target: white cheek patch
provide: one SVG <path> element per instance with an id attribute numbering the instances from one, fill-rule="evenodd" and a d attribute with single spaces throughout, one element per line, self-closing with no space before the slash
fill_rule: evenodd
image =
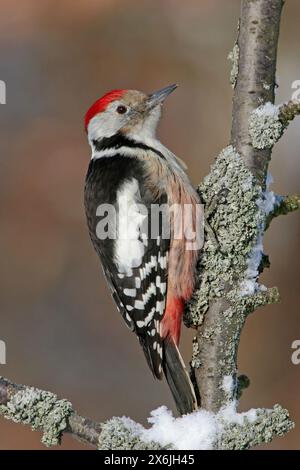
<path id="1" fill-rule="evenodd" d="M 161 106 L 157 106 L 152 109 L 145 120 L 144 120 L 138 125 L 134 128 L 132 133 L 132 137 L 138 141 L 154 143 L 156 142 L 155 134 L 159 119 L 161 115 Z"/>
<path id="2" fill-rule="evenodd" d="M 131 181 L 126 181 L 117 193 L 118 216 L 117 220 L 118 224 L 117 229 L 117 238 L 115 241 L 115 255 L 114 260 L 118 268 L 119 273 L 124 274 L 128 276 L 132 275 L 132 269 L 141 266 L 145 249 L 143 242 L 139 239 L 143 223 L 147 215 L 141 213 L 141 207 L 138 202 L 141 200 L 138 182 L 134 177 Z"/>
<path id="3" fill-rule="evenodd" d="M 123 102 L 117 100 L 108 105 L 105 111 L 95 115 L 90 121 L 88 127 L 88 131 L 89 141 L 91 145 L 93 140 L 98 140 L 104 137 L 110 137 L 114 135 L 126 124 L 127 120 L 127 114 L 121 115 L 116 112 L 116 108 Z"/>

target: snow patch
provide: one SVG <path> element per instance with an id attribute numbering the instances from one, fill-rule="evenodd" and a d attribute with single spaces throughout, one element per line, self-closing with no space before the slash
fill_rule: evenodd
<path id="1" fill-rule="evenodd" d="M 246 412 L 237 413 L 236 409 L 237 403 L 234 399 L 226 407 L 222 408 L 218 414 L 220 419 L 227 425 L 230 424 L 237 424 L 242 426 L 246 419 L 249 423 L 253 423 L 257 418 L 259 409 L 251 409 Z"/>
<path id="2" fill-rule="evenodd" d="M 223 391 L 228 395 L 231 396 L 233 392 L 234 388 L 234 380 L 232 376 L 230 375 L 225 375 L 223 378 L 222 387 Z"/>
<path id="3" fill-rule="evenodd" d="M 257 410 L 253 409 L 242 413 L 237 413 L 236 409 L 237 403 L 234 399 L 216 414 L 205 410 L 199 410 L 194 413 L 175 418 L 172 413 L 166 406 L 162 406 L 152 411 L 148 421 L 151 425 L 150 429 L 146 429 L 127 418 L 122 418 L 125 425 L 129 427 L 132 432 L 139 434 L 139 438 L 145 442 L 157 442 L 162 446 L 178 450 L 209 450 L 214 448 L 214 445 L 221 436 L 224 430 L 228 425 L 233 424 L 243 425 L 246 421 L 252 423 L 257 417 Z M 227 376 L 224 382 L 226 388 L 233 385 L 233 380 L 231 376 Z"/>
<path id="4" fill-rule="evenodd" d="M 254 112 L 257 116 L 268 116 L 275 117 L 277 118 L 279 114 L 279 106 L 275 105 L 270 102 L 268 102 L 256 109 Z"/>
<path id="5" fill-rule="evenodd" d="M 244 275 L 245 276 L 240 286 L 240 295 L 243 296 L 252 295 L 256 292 L 263 289 L 264 286 L 261 286 L 256 282 L 259 275 L 259 268 L 263 253 L 263 239 L 265 224 L 265 217 L 271 213 L 276 204 L 276 197 L 273 191 L 269 191 L 269 185 L 274 181 L 270 173 L 268 173 L 266 181 L 266 190 L 262 192 L 261 196 L 257 201 L 257 205 L 259 209 L 262 221 L 259 228 L 255 245 L 253 247 L 250 253 L 247 264 L 247 268 Z"/>
<path id="6" fill-rule="evenodd" d="M 140 437 L 147 442 L 152 441 L 158 442 L 165 447 L 171 444 L 173 448 L 180 450 L 199 450 L 212 449 L 217 434 L 218 428 L 215 415 L 214 414 L 204 410 L 197 411 L 191 414 L 176 418 L 171 414 L 173 413 L 164 406 L 162 406 L 152 412 L 148 421 L 152 426 L 150 429 L 144 430 Z"/>

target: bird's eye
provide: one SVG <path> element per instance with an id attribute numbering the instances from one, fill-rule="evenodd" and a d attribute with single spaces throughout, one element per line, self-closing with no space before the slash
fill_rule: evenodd
<path id="1" fill-rule="evenodd" d="M 117 108 L 117 112 L 120 114 L 125 114 L 127 110 L 126 106 L 122 105 L 119 105 Z"/>

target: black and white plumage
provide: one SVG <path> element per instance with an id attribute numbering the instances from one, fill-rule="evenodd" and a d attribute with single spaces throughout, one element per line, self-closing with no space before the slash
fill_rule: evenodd
<path id="1" fill-rule="evenodd" d="M 161 319 L 164 312 L 167 287 L 167 262 L 169 243 L 169 239 L 163 239 L 160 233 L 154 240 L 147 235 L 149 217 L 134 211 L 135 204 L 142 204 L 149 212 L 153 203 L 162 204 L 167 202 L 167 194 L 161 195 L 158 200 L 154 200 L 150 191 L 145 189 L 143 163 L 137 160 L 117 154 L 118 147 L 110 147 L 116 150 L 114 157 L 103 157 L 91 160 L 86 180 L 85 193 L 85 204 L 89 230 L 93 244 L 102 262 L 103 269 L 110 286 L 115 301 L 128 327 L 136 333 L 143 348 L 149 365 L 154 375 L 160 379 L 162 372 L 162 340 L 159 329 Z M 116 208 L 116 222 L 120 219 L 120 226 L 115 227 L 116 235 L 114 239 L 108 238 L 102 240 L 97 237 L 97 226 L 102 218 L 96 215 L 97 209 L 101 204 L 110 204 Z M 122 207 L 125 203 L 132 207 L 138 232 L 137 238 L 127 239 L 122 232 Z"/>
<path id="2" fill-rule="evenodd" d="M 115 302 L 127 325 L 138 337 L 153 375 L 160 379 L 164 373 L 180 413 L 189 413 L 197 407 L 194 391 L 178 349 L 184 302 L 192 295 L 198 251 L 186 249 L 186 235 L 177 240 L 171 228 L 169 236 L 165 236 L 165 222 L 169 226 L 174 216 L 171 211 L 172 204 L 182 207 L 186 204 L 192 207 L 191 228 L 196 231 L 196 209 L 198 197 L 185 172 L 183 163 L 178 159 L 154 137 L 163 100 L 176 86 L 170 86 L 149 96 L 133 90 L 115 90 L 103 96 L 87 111 L 85 123 L 92 154 L 85 185 L 85 208 L 90 236 L 95 249 L 99 256 Z M 152 206 L 166 208 L 163 218 L 156 225 L 153 233 Z M 130 207 L 130 218 L 126 211 Z"/>

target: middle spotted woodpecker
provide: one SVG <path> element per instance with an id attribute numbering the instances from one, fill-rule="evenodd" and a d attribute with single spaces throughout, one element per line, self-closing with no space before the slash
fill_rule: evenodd
<path id="1" fill-rule="evenodd" d="M 85 185 L 85 208 L 90 236 L 95 249 L 99 256 L 114 299 L 128 327 L 137 335 L 153 375 L 160 380 L 164 372 L 178 410 L 182 414 L 192 412 L 197 406 L 194 390 L 178 349 L 184 304 L 191 297 L 194 285 L 196 264 L 200 247 L 198 243 L 191 248 L 191 237 L 187 232 L 197 235 L 199 228 L 197 217 L 198 196 L 185 171 L 185 165 L 155 137 L 156 128 L 159 120 L 163 101 L 177 86 L 172 85 L 149 95 L 133 90 L 115 90 L 106 94 L 92 105 L 86 114 L 85 126 L 92 152 Z M 189 215 L 187 231 L 182 216 L 187 206 Z M 153 213 L 159 216 L 154 224 Z M 165 210 L 154 211 L 155 206 Z"/>

